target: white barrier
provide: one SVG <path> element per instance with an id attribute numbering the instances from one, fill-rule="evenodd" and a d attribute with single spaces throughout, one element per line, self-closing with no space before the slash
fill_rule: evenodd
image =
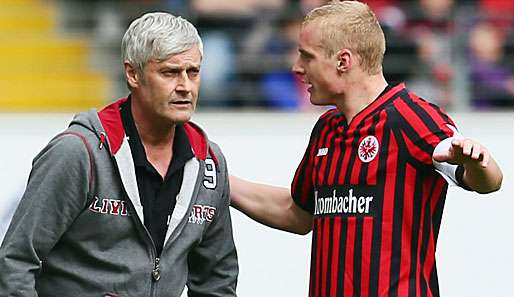
<path id="1" fill-rule="evenodd" d="M 504 172 L 503 190 L 483 197 L 457 188 L 450 188 L 447 200 L 438 242 L 437 258 L 441 296 L 490 297 L 508 296 L 514 289 L 514 238 L 512 230 L 514 226 L 514 185 L 512 181 L 514 174 L 514 136 L 514 114 L 510 113 L 493 114 L 452 114 L 463 135 L 478 139 L 491 150 Z M 209 137 L 220 145 L 228 160 L 231 173 L 256 181 L 288 186 L 306 146 L 311 129 L 317 118 L 317 114 L 289 113 L 233 113 L 211 112 L 197 114 L 194 118 L 208 133 Z M 235 237 L 240 263 L 238 294 L 245 297 L 264 296 L 296 297 L 307 296 L 310 255 L 310 235 L 300 236 L 278 231 L 255 223 L 237 211 L 232 209 Z M 26 182 L 32 158 L 55 134 L 64 129 L 71 118 L 70 114 L 0 114 L 0 239 L 5 231 L 2 219 L 9 216 L 13 203 L 20 195 Z"/>

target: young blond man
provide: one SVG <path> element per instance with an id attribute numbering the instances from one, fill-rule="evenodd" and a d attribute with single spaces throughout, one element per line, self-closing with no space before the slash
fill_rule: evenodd
<path id="1" fill-rule="evenodd" d="M 449 116 L 438 107 L 420 98 L 403 84 L 389 85 L 383 76 L 382 65 L 385 48 L 385 38 L 376 17 L 366 4 L 356 1 L 334 1 L 310 12 L 302 24 L 298 46 L 299 54 L 292 70 L 308 84 L 311 103 L 315 105 L 334 105 L 335 107 L 322 115 L 314 126 L 306 152 L 298 167 L 290 189 L 254 183 L 231 176 L 231 193 L 232 205 L 261 223 L 283 230 L 303 234 L 313 231 L 309 296 L 439 296 L 439 292 L 435 259 L 435 250 L 447 188 L 451 183 L 483 194 L 499 190 L 503 174 L 487 149 L 480 143 L 462 136 Z"/>

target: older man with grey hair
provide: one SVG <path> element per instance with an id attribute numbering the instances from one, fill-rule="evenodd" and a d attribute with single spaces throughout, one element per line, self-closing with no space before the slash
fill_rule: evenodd
<path id="1" fill-rule="evenodd" d="M 35 158 L 27 187 L 0 248 L 0 296 L 180 296 L 187 284 L 189 296 L 235 296 L 238 267 L 230 218 L 228 176 L 225 160 L 218 146 L 208 140 L 204 132 L 189 120 L 196 107 L 200 82 L 200 68 L 202 57 L 202 42 L 195 27 L 184 19 L 165 13 L 148 13 L 132 22 L 123 38 L 122 47 L 124 70 L 130 95 L 111 104 L 100 111 L 93 110 L 77 115 L 66 130 L 55 137 Z"/>

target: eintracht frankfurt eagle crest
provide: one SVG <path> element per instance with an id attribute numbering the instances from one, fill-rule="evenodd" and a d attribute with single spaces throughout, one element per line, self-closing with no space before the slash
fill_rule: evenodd
<path id="1" fill-rule="evenodd" d="M 376 137 L 374 136 L 367 136 L 360 142 L 358 150 L 358 155 L 361 161 L 367 163 L 371 161 L 375 158 L 378 153 L 379 149 L 379 143 Z"/>

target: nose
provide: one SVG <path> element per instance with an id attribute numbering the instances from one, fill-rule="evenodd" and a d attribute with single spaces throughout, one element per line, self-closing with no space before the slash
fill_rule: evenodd
<path id="1" fill-rule="evenodd" d="M 178 92 L 182 92 L 187 93 L 191 92 L 192 88 L 192 83 L 186 71 L 183 71 L 179 77 L 178 76 L 178 80 L 176 90 Z"/>
<path id="2" fill-rule="evenodd" d="M 301 66 L 299 56 L 298 56 L 295 61 L 295 62 L 292 67 L 292 72 L 295 74 L 300 76 L 304 75 L 305 72 L 303 67 Z"/>

